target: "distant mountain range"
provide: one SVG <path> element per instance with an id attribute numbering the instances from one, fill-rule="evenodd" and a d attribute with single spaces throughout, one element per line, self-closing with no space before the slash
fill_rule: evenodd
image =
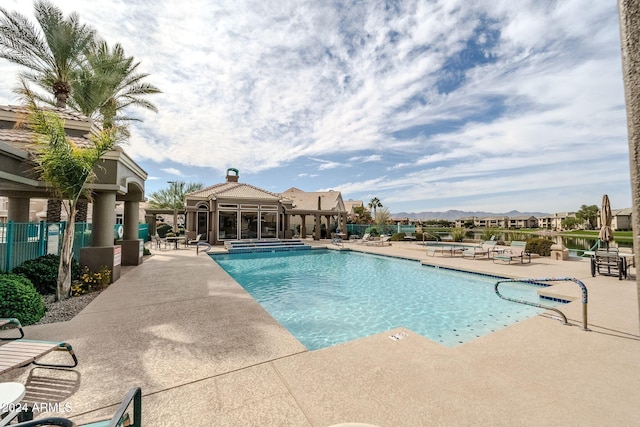
<path id="1" fill-rule="evenodd" d="M 392 218 L 407 218 L 415 220 L 448 220 L 452 221 L 464 217 L 491 217 L 500 216 L 513 217 L 527 216 L 543 217 L 551 214 L 538 212 L 522 212 L 515 210 L 509 212 L 503 213 L 484 212 L 480 211 L 473 212 L 469 211 L 450 210 L 443 212 L 426 212 L 410 213 L 404 212 L 394 213 L 390 214 Z"/>

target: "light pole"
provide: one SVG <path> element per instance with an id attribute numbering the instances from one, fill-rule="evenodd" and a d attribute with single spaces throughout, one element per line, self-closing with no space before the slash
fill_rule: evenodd
<path id="1" fill-rule="evenodd" d="M 177 182 L 175 181 L 168 181 L 166 182 L 172 185 L 172 196 L 173 218 L 173 230 L 176 235 L 178 230 L 177 227 L 177 211 L 176 202 Z"/>

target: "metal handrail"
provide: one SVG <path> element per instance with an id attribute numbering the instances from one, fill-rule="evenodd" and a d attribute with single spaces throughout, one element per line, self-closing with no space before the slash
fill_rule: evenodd
<path id="1" fill-rule="evenodd" d="M 433 234 L 426 232 L 423 231 L 422 235 L 423 239 L 423 246 L 425 245 L 426 239 L 425 241 L 425 236 L 431 236 L 435 238 L 436 242 L 438 242 L 442 239 L 440 237 L 434 234 Z"/>
<path id="2" fill-rule="evenodd" d="M 539 285 L 544 283 L 540 282 L 568 281 L 572 281 L 578 284 L 582 290 L 583 322 L 582 330 L 589 331 L 587 324 L 587 314 L 588 292 L 586 286 L 578 279 L 567 277 L 563 277 L 559 278 L 539 278 L 517 279 L 509 279 L 497 281 L 494 287 L 495 293 L 501 298 L 506 300 L 549 310 L 556 312 L 562 316 L 565 325 L 569 324 L 565 315 L 557 308 L 536 303 L 508 297 L 501 295 L 498 289 L 500 283 L 514 282 L 534 284 Z"/>

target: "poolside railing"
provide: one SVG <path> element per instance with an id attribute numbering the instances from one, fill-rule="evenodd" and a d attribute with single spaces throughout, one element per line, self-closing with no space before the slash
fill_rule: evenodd
<path id="1" fill-rule="evenodd" d="M 572 281 L 580 286 L 582 293 L 583 319 L 582 320 L 583 325 L 581 329 L 585 331 L 589 331 L 587 324 L 587 314 L 588 292 L 586 286 L 578 279 L 567 277 L 561 278 L 539 278 L 517 279 L 507 279 L 496 282 L 494 289 L 495 293 L 501 298 L 509 301 L 554 311 L 562 316 L 565 326 L 569 324 L 565 315 L 559 310 L 557 308 L 519 299 L 506 297 L 499 293 L 498 287 L 502 283 L 527 283 L 537 285 L 550 286 L 545 282 L 564 281 Z"/>

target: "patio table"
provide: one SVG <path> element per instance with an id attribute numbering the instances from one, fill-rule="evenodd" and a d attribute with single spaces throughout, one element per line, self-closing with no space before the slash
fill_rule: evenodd
<path id="1" fill-rule="evenodd" d="M 15 382 L 4 382 L 0 384 L 0 414 L 8 414 L 0 420 L 0 426 L 6 426 L 23 411 L 26 407 L 21 404 L 20 402 L 27 392 L 23 384 Z"/>
<path id="2" fill-rule="evenodd" d="M 179 248 L 178 244 L 181 240 L 183 243 L 184 244 L 186 244 L 186 237 L 180 236 L 177 236 L 173 237 L 166 237 L 166 240 L 169 242 L 173 242 L 174 244 L 174 249 L 178 249 Z"/>

